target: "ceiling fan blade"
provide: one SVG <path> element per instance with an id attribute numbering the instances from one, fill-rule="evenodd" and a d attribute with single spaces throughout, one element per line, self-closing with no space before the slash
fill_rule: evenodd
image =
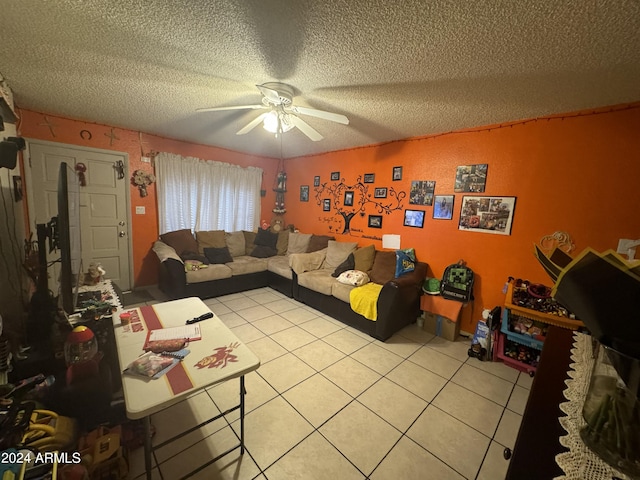
<path id="1" fill-rule="evenodd" d="M 318 141 L 323 139 L 324 137 L 307 123 L 298 117 L 294 115 L 289 115 L 289 121 L 300 130 L 313 141 Z"/>
<path id="2" fill-rule="evenodd" d="M 196 109 L 197 112 L 218 111 L 236 110 L 251 109 L 261 109 L 268 108 L 263 105 L 259 104 L 254 105 L 241 105 L 237 106 L 217 107 L 200 108 Z"/>
<path id="3" fill-rule="evenodd" d="M 263 85 L 256 85 L 256 86 L 260 91 L 265 98 L 270 102 L 274 104 L 280 104 L 281 102 L 280 96 L 278 92 L 277 91 L 267 87 Z"/>
<path id="4" fill-rule="evenodd" d="M 293 112 L 299 114 L 311 116 L 347 125 L 350 123 L 347 117 L 343 115 L 307 107 L 297 106 L 293 106 L 289 109 Z"/>
<path id="5" fill-rule="evenodd" d="M 236 135 L 241 135 L 245 134 L 249 132 L 263 121 L 265 116 L 266 116 L 270 113 L 268 112 L 264 112 L 250 122 L 244 127 L 237 132 Z"/>

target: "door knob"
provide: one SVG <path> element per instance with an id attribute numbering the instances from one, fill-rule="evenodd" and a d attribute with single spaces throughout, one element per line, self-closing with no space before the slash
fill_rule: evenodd
<path id="1" fill-rule="evenodd" d="M 124 237 L 126 234 L 126 232 L 124 231 L 120 231 L 119 233 L 119 237 Z"/>
<path id="2" fill-rule="evenodd" d="M 123 221 L 121 221 L 117 224 L 120 226 L 124 226 L 125 224 L 125 222 Z"/>

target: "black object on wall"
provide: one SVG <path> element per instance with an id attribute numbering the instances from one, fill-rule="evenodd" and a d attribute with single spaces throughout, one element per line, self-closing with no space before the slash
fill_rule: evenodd
<path id="1" fill-rule="evenodd" d="M 0 168 L 5 167 L 5 168 L 14 169 L 17 163 L 17 157 L 18 151 L 23 150 L 26 145 L 24 139 L 20 137 L 9 137 L 0 142 Z"/>

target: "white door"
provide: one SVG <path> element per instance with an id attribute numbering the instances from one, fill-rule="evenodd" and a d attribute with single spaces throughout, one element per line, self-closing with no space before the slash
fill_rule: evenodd
<path id="1" fill-rule="evenodd" d="M 30 216 L 32 231 L 36 231 L 35 224 L 49 222 L 57 213 L 58 172 L 60 163 L 65 162 L 73 169 L 79 162 L 86 166 L 85 176 L 86 186 L 80 187 L 80 216 L 83 272 L 87 272 L 90 263 L 100 263 L 106 271 L 106 278 L 110 279 L 124 291 L 131 290 L 131 273 L 130 269 L 131 247 L 129 228 L 130 218 L 127 194 L 128 190 L 127 158 L 125 154 L 46 142 L 29 141 L 29 162 L 30 180 L 27 185 L 30 197 Z M 124 168 L 124 177 L 120 179 L 116 166 L 120 161 Z M 58 278 L 59 270 L 56 265 L 50 275 L 50 281 Z M 49 261 L 54 259 L 55 254 L 49 254 Z"/>

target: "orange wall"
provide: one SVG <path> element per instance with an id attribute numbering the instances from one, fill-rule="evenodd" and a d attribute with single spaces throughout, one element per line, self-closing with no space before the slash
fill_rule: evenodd
<path id="1" fill-rule="evenodd" d="M 313 177 L 320 174 L 322 183 L 329 181 L 330 172 L 337 171 L 347 184 L 354 184 L 358 175 L 375 172 L 375 183 L 370 187 L 390 187 L 408 192 L 412 180 L 436 180 L 435 194 L 453 194 L 456 166 L 488 163 L 488 175 L 484 196 L 517 196 L 511 236 L 457 230 L 463 193 L 455 193 L 453 220 L 434 220 L 431 207 L 410 206 L 406 198 L 403 207 L 427 210 L 423 229 L 404 227 L 402 209 L 383 216 L 383 229 L 367 228 L 367 215 L 377 213 L 372 205 L 367 206 L 366 217 L 353 217 L 350 235 L 336 235 L 339 240 L 358 241 L 360 245 L 374 244 L 380 248 L 382 242 L 361 237 L 369 235 L 379 237 L 384 233 L 401 234 L 401 248 L 415 247 L 417 258 L 429 264 L 429 274 L 440 278 L 446 266 L 463 258 L 476 274 L 475 303 L 463 313 L 462 329 L 472 333 L 483 309 L 503 304 L 502 289 L 509 276 L 547 284 L 552 284 L 533 255 L 533 245 L 544 236 L 560 230 L 568 232 L 573 239 L 578 253 L 589 245 L 598 250 L 615 249 L 619 238 L 640 239 L 640 223 L 638 209 L 640 205 L 640 103 L 605 109 L 452 133 L 287 160 L 285 164 L 288 177 L 287 220 L 304 232 L 332 234 L 343 225 L 340 215 L 322 210 L 322 206 L 315 201 Z M 301 185 L 310 185 L 310 202 L 300 202 L 298 192 Z M 391 181 L 393 166 L 403 166 L 403 181 Z"/>
<path id="2" fill-rule="evenodd" d="M 20 109 L 20 123 L 18 127 L 18 134 L 29 139 L 36 139 L 127 153 L 129 160 L 128 170 L 130 179 L 132 172 L 138 169 L 152 171 L 152 165 L 141 161 L 141 152 L 147 153 L 151 151 L 172 153 L 187 156 L 236 164 L 243 166 L 256 166 L 264 169 L 263 188 L 268 192 L 262 201 L 262 212 L 269 212 L 275 201 L 275 195 L 272 188 L 280 159 L 247 155 L 228 150 L 170 139 L 114 127 L 113 132 L 117 138 L 112 140 L 108 136 L 113 129 L 109 126 L 91 123 Z M 158 237 L 157 201 L 155 185 L 148 187 L 148 197 L 141 198 L 136 187 L 130 185 L 132 220 L 134 286 L 138 287 L 158 283 L 158 262 L 150 247 Z M 146 215 L 135 215 L 135 206 L 146 206 Z M 84 129 L 92 134 L 90 139 L 83 139 L 80 134 Z M 53 124 L 52 131 L 45 125 L 46 121 Z"/>

